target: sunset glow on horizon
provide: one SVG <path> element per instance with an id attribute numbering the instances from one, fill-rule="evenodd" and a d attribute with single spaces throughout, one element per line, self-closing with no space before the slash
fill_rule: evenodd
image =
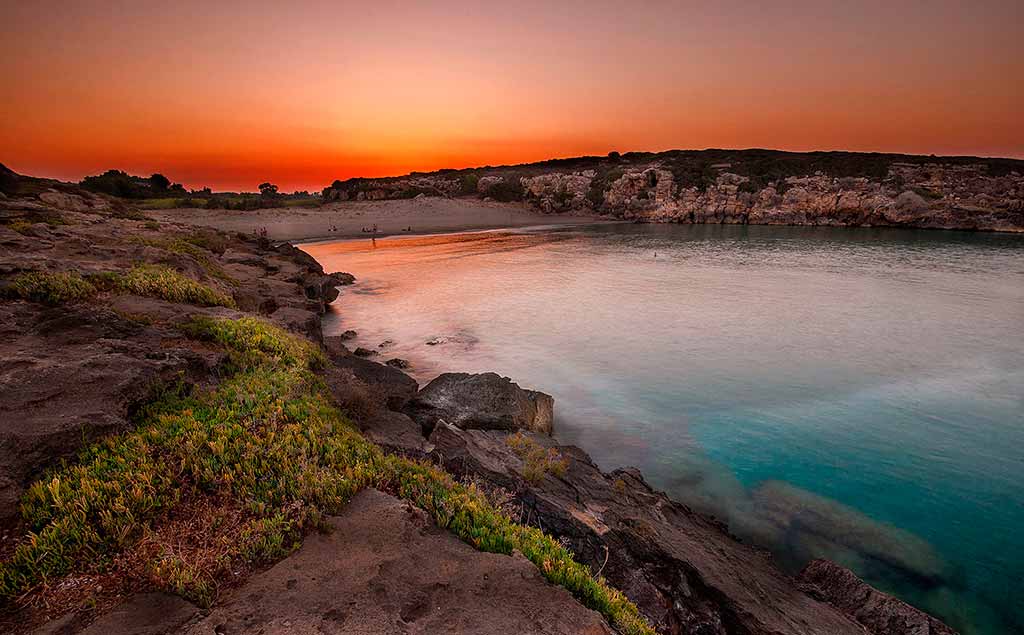
<path id="1" fill-rule="evenodd" d="M 44 2 L 0 6 L 0 53 L 10 69 L 0 89 L 0 162 L 21 173 L 74 180 L 112 168 L 145 175 L 158 171 L 190 188 L 251 191 L 268 179 L 285 190 L 319 190 L 335 179 L 531 161 L 611 151 L 757 147 L 790 150 L 841 150 L 1024 157 L 1024 36 L 1024 3 L 1017 1 L 902 3 L 739 3 L 624 2 L 506 3 L 493 7 L 470 3 L 330 2 L 260 3 Z"/>

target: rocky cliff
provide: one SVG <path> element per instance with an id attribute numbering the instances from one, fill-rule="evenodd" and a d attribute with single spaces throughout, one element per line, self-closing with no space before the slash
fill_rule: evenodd
<path id="1" fill-rule="evenodd" d="M 596 213 L 639 222 L 849 226 L 881 226 L 1006 231 L 1024 231 L 1024 160 L 832 152 L 794 153 L 763 150 L 708 150 L 626 154 L 559 160 L 516 166 L 445 171 L 391 178 L 338 181 L 324 190 L 325 201 L 336 201 L 431 196 L 483 196 L 505 201 L 519 199 L 547 213 Z"/>

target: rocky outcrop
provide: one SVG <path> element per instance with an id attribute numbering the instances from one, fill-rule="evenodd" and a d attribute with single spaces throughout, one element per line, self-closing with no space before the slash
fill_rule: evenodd
<path id="1" fill-rule="evenodd" d="M 836 226 L 877 226 L 1008 231 L 1024 231 L 1024 160 L 837 152 L 793 153 L 762 150 L 707 150 L 640 153 L 548 161 L 535 164 L 420 174 L 390 179 L 338 181 L 324 192 L 325 200 L 347 200 L 369 195 L 370 183 L 375 198 L 400 198 L 409 194 L 415 184 L 446 196 L 474 193 L 488 197 L 500 184 L 504 200 L 521 200 L 546 213 L 596 213 L 638 222 Z"/>
<path id="2" fill-rule="evenodd" d="M 1024 229 L 1024 173 L 990 177 L 984 165 L 954 166 L 927 164 L 921 167 L 893 163 L 883 181 L 850 177 L 840 178 L 821 173 L 805 176 L 788 177 L 760 187 L 751 179 L 723 169 L 706 188 L 675 185 L 671 171 L 650 169 L 644 172 L 628 172 L 611 184 L 605 199 L 607 208 L 621 218 L 654 222 L 779 225 L 852 226 L 884 226 L 953 229 L 980 229 L 1014 231 Z"/>
<path id="3" fill-rule="evenodd" d="M 160 326 L 141 325 L 106 307 L 45 307 L 24 302 L 0 304 L 0 437 L 0 527 L 9 525 L 17 519 L 18 501 L 28 482 L 38 477 L 43 469 L 75 454 L 82 444 L 127 428 L 137 406 L 152 398 L 157 391 L 181 381 L 199 383 L 222 362 L 222 354 L 193 347 Z"/>
<path id="4" fill-rule="evenodd" d="M 465 429 L 504 430 L 508 431 L 525 430 L 551 435 L 553 421 L 553 397 L 537 391 L 523 389 L 509 379 L 493 373 L 474 374 L 458 373 L 445 373 L 436 378 L 424 387 L 406 407 L 406 413 L 419 423 L 427 435 L 441 421 Z"/>
<path id="5" fill-rule="evenodd" d="M 826 601 L 855 619 L 873 633 L 880 635 L 890 633 L 906 633 L 916 635 L 953 635 L 955 631 L 940 621 L 896 598 L 875 589 L 862 581 L 851 571 L 829 560 L 814 560 L 807 565 L 800 574 L 799 578 L 807 592 Z"/>
<path id="6" fill-rule="evenodd" d="M 525 462 L 508 442 L 505 432 L 465 430 L 439 424 L 431 435 L 432 457 L 452 472 L 513 494 L 521 509 L 522 519 L 567 542 L 576 557 L 591 566 L 629 596 L 663 633 L 721 635 L 739 633 L 747 635 L 792 633 L 830 635 L 863 635 L 864 629 L 839 610 L 804 593 L 770 561 L 769 555 L 731 539 L 724 527 L 653 490 L 636 470 L 619 470 L 605 475 L 582 450 L 571 446 L 557 446 L 545 436 L 529 435 L 535 443 L 556 449 L 569 465 L 562 476 L 549 475 L 533 483 L 525 477 Z"/>
<path id="7" fill-rule="evenodd" d="M 479 552 L 450 533 L 436 526 L 426 513 L 373 489 L 358 493 L 339 515 L 327 521 L 329 532 L 307 538 L 296 553 L 266 571 L 253 576 L 218 602 L 208 615 L 184 601 L 160 594 L 140 595 L 81 631 L 86 635 L 184 634 L 201 635 L 320 633 L 325 635 L 346 633 L 417 634 L 452 632 L 466 635 L 504 633 L 544 633 L 552 635 L 613 635 L 613 631 L 599 614 L 580 605 L 568 592 L 547 582 L 533 564 L 520 555 L 509 556 Z M 44 632 L 54 635 L 59 631 L 50 627 Z"/>
<path id="8" fill-rule="evenodd" d="M 352 399 L 351 395 L 341 395 L 341 391 L 349 391 L 354 385 L 368 391 L 368 399 L 384 404 L 387 408 L 397 411 L 405 407 L 416 394 L 419 388 L 416 381 L 395 367 L 371 361 L 350 351 L 343 343 L 343 338 L 336 336 L 325 338 L 325 346 L 332 365 L 327 371 L 328 387 L 343 401 Z M 352 377 L 359 381 L 356 385 L 351 382 Z"/>
<path id="9" fill-rule="evenodd" d="M 527 177 L 522 177 L 521 181 L 524 191 L 524 200 L 547 213 L 554 213 L 586 210 L 591 206 L 586 197 L 596 173 L 593 169 L 580 172 L 544 174 L 539 176 Z"/>
<path id="10" fill-rule="evenodd" d="M 44 188 L 35 195 L 13 196 L 0 202 L 0 287 L 9 286 L 18 275 L 27 272 L 73 272 L 98 275 L 127 271 L 140 262 L 168 267 L 231 298 L 239 309 L 205 307 L 128 294 L 104 294 L 96 299 L 52 305 L 0 297 L 0 473 L 0 527 L 8 527 L 18 520 L 17 500 L 30 481 L 38 478 L 47 468 L 75 454 L 83 444 L 130 427 L 137 407 L 167 388 L 213 381 L 225 356 L 183 336 L 178 326 L 195 315 L 239 317 L 241 311 L 259 314 L 316 341 L 320 339 L 320 315 L 337 295 L 336 285 L 351 282 L 347 274 L 326 275 L 316 261 L 290 245 L 279 246 L 243 236 L 230 236 L 173 224 L 157 225 L 108 198 L 69 188 L 49 190 L 48 183 L 16 176 L 13 190 Z"/>

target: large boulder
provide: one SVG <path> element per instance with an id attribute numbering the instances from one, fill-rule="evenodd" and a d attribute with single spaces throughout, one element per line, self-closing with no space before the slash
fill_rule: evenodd
<path id="1" fill-rule="evenodd" d="M 954 635 L 956 631 L 935 618 L 892 596 L 875 589 L 863 581 L 848 569 L 828 560 L 818 559 L 809 563 L 800 574 L 799 580 L 810 594 L 831 604 L 856 620 L 875 635 Z"/>
<path id="2" fill-rule="evenodd" d="M 421 390 L 406 408 L 406 412 L 423 427 L 424 433 L 428 435 L 441 420 L 463 429 L 505 430 L 509 431 L 524 430 L 550 435 L 553 427 L 553 398 L 545 393 L 521 388 L 509 379 L 493 373 L 474 374 L 462 373 L 446 373 L 437 377 Z"/>

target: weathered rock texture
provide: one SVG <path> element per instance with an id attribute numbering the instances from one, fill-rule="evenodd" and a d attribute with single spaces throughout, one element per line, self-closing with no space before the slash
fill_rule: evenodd
<path id="1" fill-rule="evenodd" d="M 83 444 L 129 427 L 135 407 L 153 397 L 155 392 L 176 383 L 199 384 L 214 376 L 223 355 L 183 336 L 176 326 L 194 315 L 237 316 L 244 312 L 258 314 L 318 341 L 321 337 L 319 316 L 338 294 L 336 286 L 353 281 L 348 274 L 326 275 L 314 259 L 291 245 L 276 246 L 250 237 L 225 235 L 172 224 L 156 225 L 114 200 L 58 183 L 16 176 L 6 186 L 9 195 L 0 201 L 0 288 L 23 272 L 77 272 L 83 274 L 126 271 L 138 263 L 160 264 L 174 269 L 233 298 L 239 310 L 202 307 L 125 294 L 107 294 L 92 301 L 55 306 L 0 298 L 0 477 L 0 527 L 10 526 L 18 517 L 17 501 L 29 482 L 40 477 L 46 468 L 76 453 Z"/>
<path id="2" fill-rule="evenodd" d="M 460 373 L 445 373 L 437 377 L 424 387 L 406 407 L 406 412 L 423 427 L 424 432 L 428 434 L 441 421 L 466 429 L 504 430 L 508 431 L 525 430 L 551 435 L 553 416 L 553 398 L 545 393 L 523 389 L 509 379 L 493 373 L 474 374 Z"/>
<path id="3" fill-rule="evenodd" d="M 569 464 L 564 476 L 547 475 L 538 483 L 525 478 L 525 461 L 506 443 L 507 433 L 462 429 L 440 424 L 430 437 L 434 459 L 456 474 L 473 478 L 512 493 L 522 506 L 523 519 L 566 541 L 576 557 L 604 575 L 614 585 L 625 592 L 664 634 L 702 633 L 707 635 L 792 633 L 829 635 L 864 634 L 863 627 L 838 610 L 807 595 L 771 563 L 769 556 L 730 537 L 722 525 L 669 500 L 664 494 L 652 490 L 635 469 L 602 473 L 582 450 L 571 446 L 557 446 L 545 436 L 530 435 L 537 444 L 554 447 Z"/>
<path id="4" fill-rule="evenodd" d="M 159 593 L 139 596 L 80 631 L 86 635 L 152 635 L 178 633 L 189 635 L 241 635 L 249 633 L 276 635 L 289 633 L 409 635 L 443 633 L 491 635 L 497 633 L 542 633 L 550 635 L 612 635 L 612 631 L 599 614 L 583 607 L 565 590 L 548 583 L 533 564 L 520 555 L 508 556 L 479 552 L 436 525 L 424 512 L 372 489 L 357 494 L 339 516 L 329 519 L 329 533 L 309 537 L 298 552 L 264 572 L 251 577 L 206 615 L 183 601 Z M 60 631 L 52 625 L 42 633 L 57 635 Z"/>
<path id="5" fill-rule="evenodd" d="M 827 601 L 855 619 L 874 633 L 912 633 L 916 635 L 951 635 L 955 632 L 945 624 L 890 595 L 878 591 L 862 581 L 851 571 L 828 560 L 814 560 L 808 564 L 800 574 L 800 579 L 808 592 Z"/>
<path id="6" fill-rule="evenodd" d="M 488 197 L 499 185 L 505 200 L 522 200 L 548 213 L 594 212 L 640 222 L 845 226 L 882 226 L 1009 231 L 1024 231 L 1024 161 L 967 157 L 935 157 L 836 152 L 792 153 L 763 150 L 708 150 L 626 154 L 618 156 L 558 160 L 526 165 L 439 172 L 387 179 L 337 181 L 323 192 L 326 200 L 346 200 L 350 198 L 398 198 L 418 187 L 423 193 L 448 196 L 476 192 Z M 477 183 L 473 189 L 465 188 L 467 182 Z"/>

